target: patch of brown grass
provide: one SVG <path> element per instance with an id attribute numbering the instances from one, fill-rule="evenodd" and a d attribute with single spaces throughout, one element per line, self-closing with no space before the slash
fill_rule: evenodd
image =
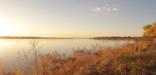
<path id="1" fill-rule="evenodd" d="M 72 56 L 68 57 L 68 58 L 63 55 L 56 53 L 44 55 L 38 55 L 35 62 L 31 64 L 30 72 L 29 73 L 21 70 L 16 70 L 18 71 L 2 74 L 5 75 L 155 75 L 156 69 L 156 45 L 156 41 L 152 40 L 153 41 L 136 41 L 136 42 L 132 44 L 128 44 L 118 48 L 108 49 L 102 49 L 95 52 L 91 52 L 80 50 L 74 52 Z M 36 68 L 36 64 L 37 62 L 37 66 Z"/>

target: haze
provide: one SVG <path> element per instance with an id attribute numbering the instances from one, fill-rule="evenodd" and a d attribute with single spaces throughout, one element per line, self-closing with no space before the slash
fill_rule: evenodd
<path id="1" fill-rule="evenodd" d="M 156 8 L 156 0 L 0 0 L 0 36 L 53 36 L 61 36 L 68 37 L 70 36 L 75 37 L 102 36 L 141 36 L 143 31 L 141 28 L 145 25 L 149 23 L 151 23 L 155 21 L 156 17 L 155 12 L 156 14 L 155 6 Z"/>

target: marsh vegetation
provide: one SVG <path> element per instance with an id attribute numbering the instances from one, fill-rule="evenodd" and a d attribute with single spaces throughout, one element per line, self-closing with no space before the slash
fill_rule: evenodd
<path id="1" fill-rule="evenodd" d="M 31 54 L 24 54 L 24 57 L 26 57 L 22 60 L 27 60 L 28 63 L 24 65 L 28 68 L 22 69 L 18 68 L 11 71 L 7 71 L 3 69 L 3 67 L 2 66 L 0 71 L 1 75 L 156 75 L 156 39 L 154 38 L 147 38 L 149 39 L 136 40 L 132 43 L 127 44 L 120 46 L 116 48 L 100 48 L 96 50 L 89 50 L 91 51 L 85 50 L 83 49 L 74 51 L 72 55 L 68 56 L 68 57 L 63 54 L 62 54 L 55 52 L 49 53 L 44 55 L 39 53 L 38 51 L 39 47 L 38 45 L 39 43 L 35 41 L 33 42 L 32 43 L 32 47 Z M 145 29 L 145 36 L 152 37 L 154 37 L 155 32 L 150 33 L 150 29 L 146 29 L 147 27 L 143 29 Z M 31 57 L 32 55 L 31 60 L 30 62 L 28 57 L 31 55 Z"/>

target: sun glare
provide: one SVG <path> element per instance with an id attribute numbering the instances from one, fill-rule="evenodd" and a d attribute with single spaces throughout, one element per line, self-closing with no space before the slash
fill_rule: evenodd
<path id="1" fill-rule="evenodd" d="M 0 36 L 5 36 L 14 35 L 15 31 L 15 27 L 13 23 L 11 22 L 12 21 L 8 19 L 3 17 L 0 17 Z"/>

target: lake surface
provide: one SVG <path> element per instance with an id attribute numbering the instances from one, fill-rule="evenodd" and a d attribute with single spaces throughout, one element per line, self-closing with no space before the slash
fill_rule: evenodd
<path id="1" fill-rule="evenodd" d="M 101 40 L 85 39 L 0 39 L 0 60 L 2 61 L 8 66 L 12 65 L 16 66 L 18 65 L 19 67 L 19 64 L 14 64 L 18 62 L 20 62 L 20 58 L 22 61 L 23 55 L 24 57 L 23 53 L 26 52 L 31 51 L 32 49 L 32 42 L 35 41 L 39 42 L 38 49 L 39 47 L 39 52 L 42 54 L 50 53 L 56 51 L 63 54 L 68 55 L 72 54 L 73 50 L 77 50 L 81 49 L 88 50 L 94 50 L 100 48 L 111 48 L 120 46 L 124 44 L 131 43 L 132 43 L 132 41 L 126 40 Z"/>

